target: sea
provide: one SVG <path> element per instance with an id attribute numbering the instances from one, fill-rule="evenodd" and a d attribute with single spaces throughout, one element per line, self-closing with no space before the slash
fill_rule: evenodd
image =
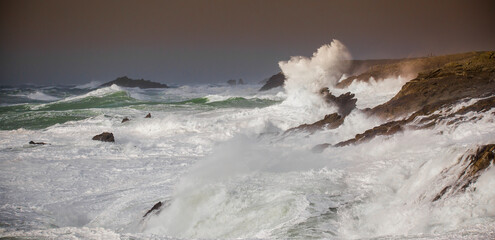
<path id="1" fill-rule="evenodd" d="M 318 86 L 313 75 L 305 81 L 295 81 L 269 91 L 259 92 L 260 83 L 232 86 L 225 84 L 192 84 L 163 89 L 144 89 L 113 86 L 101 88 L 94 82 L 78 86 L 30 86 L 0 88 L 0 239 L 495 239 L 495 168 L 489 167 L 467 191 L 435 201 L 431 201 L 443 188 L 454 181 L 456 176 L 443 174 L 449 169 L 459 172 L 466 166 L 458 162 L 466 153 L 484 144 L 495 143 L 494 109 L 483 113 L 469 113 L 470 120 L 452 124 L 439 124 L 427 129 L 409 129 L 391 136 L 379 136 L 367 142 L 343 147 L 330 147 L 321 152 L 312 151 L 314 146 L 324 143 L 335 144 L 383 123 L 382 119 L 366 115 L 362 110 L 384 103 L 393 97 L 408 80 L 397 77 L 380 81 L 356 82 L 344 89 L 330 89 L 336 95 L 350 91 L 356 95 L 357 105 L 339 128 L 322 130 L 314 133 L 287 130 L 305 123 L 312 123 L 337 110 L 335 106 L 324 102 L 311 90 Z M 305 71 L 314 71 L 314 58 L 295 59 L 280 64 L 291 80 L 289 65 Z M 115 143 L 95 141 L 92 137 L 103 132 L 113 132 Z M 143 217 L 157 202 L 162 202 L 161 209 Z M 472 99 L 453 108 L 459 108 L 480 99 Z M 30 141 L 47 143 L 43 145 L 32 145 Z"/>

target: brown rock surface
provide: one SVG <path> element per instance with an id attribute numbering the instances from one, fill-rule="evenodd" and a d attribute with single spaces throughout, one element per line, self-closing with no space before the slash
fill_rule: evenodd
<path id="1" fill-rule="evenodd" d="M 370 114 L 381 117 L 385 119 L 395 119 L 417 111 L 426 106 L 431 105 L 442 105 L 456 101 L 467 97 L 474 98 L 481 97 L 495 93 L 495 52 L 482 52 L 476 54 L 470 58 L 446 64 L 441 68 L 434 70 L 421 73 L 414 79 L 405 84 L 397 95 L 387 102 L 368 111 Z"/>
<path id="2" fill-rule="evenodd" d="M 93 137 L 92 140 L 96 140 L 106 142 L 115 142 L 115 140 L 113 134 L 114 133 L 104 132 L 100 134 Z"/>
<path id="3" fill-rule="evenodd" d="M 491 165 L 495 164 L 495 144 L 490 144 L 479 147 L 474 153 L 468 151 L 468 153 L 460 159 L 458 164 L 463 164 L 468 163 L 464 169 L 460 174 L 455 182 L 448 186 L 442 189 L 435 197 L 432 201 L 437 201 L 445 196 L 454 194 L 465 191 L 471 184 L 475 183 L 481 174 Z M 454 169 L 446 169 L 442 174 L 448 174 Z"/>

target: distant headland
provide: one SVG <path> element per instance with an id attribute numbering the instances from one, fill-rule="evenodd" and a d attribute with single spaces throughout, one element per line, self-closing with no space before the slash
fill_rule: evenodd
<path id="1" fill-rule="evenodd" d="M 128 76 L 124 76 L 116 79 L 112 81 L 100 85 L 100 87 L 106 87 L 110 86 L 114 84 L 123 87 L 136 87 L 144 89 L 147 88 L 167 88 L 169 87 L 165 84 L 160 83 L 149 81 L 151 80 L 137 79 L 133 79 L 126 77 Z"/>

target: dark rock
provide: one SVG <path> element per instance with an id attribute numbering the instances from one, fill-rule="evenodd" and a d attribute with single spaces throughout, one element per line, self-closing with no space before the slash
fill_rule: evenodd
<path id="1" fill-rule="evenodd" d="M 96 140 L 106 142 L 115 142 L 113 134 L 114 133 L 104 132 L 100 134 L 93 137 L 92 140 Z"/>
<path id="2" fill-rule="evenodd" d="M 162 207 L 162 202 L 160 201 L 154 205 L 151 209 L 147 211 L 143 217 L 143 218 L 146 217 L 146 216 L 154 211 L 155 211 L 159 212 L 161 207 Z"/>
<path id="3" fill-rule="evenodd" d="M 313 133 L 316 131 L 323 129 L 334 129 L 338 127 L 344 122 L 344 118 L 339 115 L 339 114 L 335 113 L 324 116 L 324 119 L 321 120 L 311 124 L 303 124 L 297 127 L 293 128 L 287 130 L 286 133 L 291 132 L 296 130 L 307 131 Z"/>
<path id="4" fill-rule="evenodd" d="M 443 171 L 441 174 L 445 175 L 449 175 L 460 165 L 465 165 L 464 169 L 459 175 L 455 181 L 442 189 L 433 199 L 432 201 L 436 201 L 446 196 L 452 195 L 460 192 L 464 192 L 468 187 L 477 181 L 477 180 L 487 168 L 491 165 L 495 164 L 495 144 L 490 144 L 479 147 L 474 153 L 472 151 L 468 151 L 464 156 L 460 158 L 457 164 L 450 168 Z"/>
<path id="5" fill-rule="evenodd" d="M 144 117 L 147 118 L 151 118 L 151 114 L 149 113 Z"/>
<path id="6" fill-rule="evenodd" d="M 165 84 L 154 82 L 148 80 L 140 79 L 137 80 L 129 78 L 126 76 L 122 77 L 120 77 L 112 81 L 100 85 L 100 87 L 107 87 L 112 85 L 115 84 L 122 87 L 138 87 L 143 89 L 150 88 L 167 88 L 169 87 Z"/>
<path id="7" fill-rule="evenodd" d="M 284 85 L 285 79 L 286 79 L 284 74 L 281 72 L 278 73 L 270 77 L 266 83 L 261 87 L 259 91 L 265 91 L 269 90 L 273 88 L 279 87 Z"/>
<path id="8" fill-rule="evenodd" d="M 345 146 L 351 144 L 355 144 L 360 143 L 371 140 L 372 139 L 377 136 L 387 136 L 395 134 L 395 133 L 403 131 L 403 126 L 405 125 L 406 121 L 407 120 L 403 120 L 399 121 L 395 121 L 389 122 L 365 131 L 364 133 L 358 134 L 353 138 L 346 141 L 340 142 L 334 145 L 337 147 L 340 147 Z"/>
<path id="9" fill-rule="evenodd" d="M 227 83 L 232 86 L 234 86 L 238 83 L 235 82 L 237 81 L 232 79 L 230 80 L 228 80 Z"/>
<path id="10" fill-rule="evenodd" d="M 121 124 L 122 123 L 129 121 L 130 121 L 130 119 L 126 117 L 122 120 Z"/>
<path id="11" fill-rule="evenodd" d="M 331 93 L 330 92 L 328 88 L 321 88 L 320 93 L 328 103 L 332 103 L 336 105 L 337 106 L 339 110 L 338 111 L 341 116 L 346 117 L 352 110 L 356 108 L 356 105 L 357 99 L 354 98 L 355 95 L 349 92 L 343 94 L 338 97 L 335 96 Z"/>
<path id="12" fill-rule="evenodd" d="M 240 85 L 244 85 L 245 84 L 242 78 L 240 79 L 239 79 L 237 84 Z"/>
<path id="13" fill-rule="evenodd" d="M 38 142 L 30 141 L 29 144 L 36 145 L 44 145 L 48 143 L 42 142 Z"/>

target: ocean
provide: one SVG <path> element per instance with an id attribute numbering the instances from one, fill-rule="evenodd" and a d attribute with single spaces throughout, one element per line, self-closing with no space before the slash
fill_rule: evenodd
<path id="1" fill-rule="evenodd" d="M 495 239 L 495 168 L 490 167 L 464 192 L 432 201 L 441 190 L 452 183 L 465 166 L 458 160 L 473 148 L 495 142 L 494 109 L 482 113 L 470 112 L 465 121 L 447 125 L 448 120 L 431 128 L 411 129 L 389 136 L 379 136 L 367 142 L 341 147 L 330 147 L 319 153 L 312 150 L 314 146 L 324 143 L 336 144 L 385 122 L 360 110 L 381 104 L 392 98 L 407 80 L 399 77 L 381 81 L 357 82 L 344 89 L 330 89 L 336 95 L 349 91 L 356 95 L 357 105 L 340 127 L 311 133 L 302 131 L 284 132 L 288 129 L 319 120 L 336 109 L 311 91 L 321 85 L 314 86 L 305 82 L 290 82 L 285 86 L 262 92 L 257 91 L 262 85 L 195 84 L 163 89 L 124 88 L 115 85 L 99 89 L 95 83 L 78 86 L 29 86 L 0 89 L 0 238 L 11 239 Z M 103 132 L 113 132 L 115 143 L 93 141 L 92 137 Z M 159 201 L 163 203 L 161 210 L 143 217 L 148 210 Z M 481 99 L 471 99 L 454 105 L 454 110 L 474 103 Z M 309 62 L 303 72 L 300 63 L 293 70 L 301 74 L 314 66 Z M 284 72 L 291 73 L 289 61 L 280 65 Z M 47 143 L 43 145 L 27 144 L 31 141 Z M 125 116 L 131 120 L 122 123 Z"/>

